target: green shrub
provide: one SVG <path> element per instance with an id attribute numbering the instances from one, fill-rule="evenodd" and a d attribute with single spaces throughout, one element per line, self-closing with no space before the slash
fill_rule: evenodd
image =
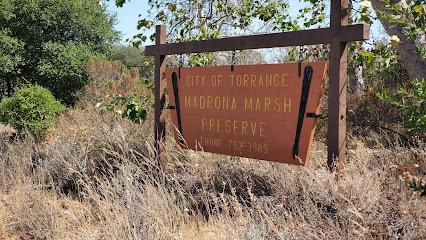
<path id="1" fill-rule="evenodd" d="M 65 110 L 65 107 L 58 101 L 54 97 L 51 92 L 47 89 L 37 85 L 23 85 L 12 97 L 4 98 L 0 104 L 0 121 L 6 124 L 9 124 L 15 128 L 18 132 L 23 133 L 25 130 L 37 136 L 41 136 L 47 129 L 53 125 L 54 120 L 57 115 Z"/>
<path id="2" fill-rule="evenodd" d="M 413 89 L 401 88 L 398 93 L 402 96 L 388 96 L 386 92 L 378 93 L 377 96 L 378 98 L 387 102 L 399 108 L 399 110 L 403 112 L 407 119 L 407 123 L 404 127 L 409 131 L 419 132 L 422 133 L 426 133 L 426 83 L 424 78 L 420 80 L 415 79 L 411 82 L 413 87 L 411 88 Z"/>
<path id="3" fill-rule="evenodd" d="M 114 111 L 114 115 L 117 116 L 121 115 L 122 117 L 130 120 L 136 123 L 142 123 L 145 119 L 146 121 L 147 111 L 143 106 L 150 103 L 150 99 L 140 100 L 136 98 L 121 96 L 122 95 L 116 96 L 111 95 L 108 97 L 113 97 L 113 99 L 110 103 L 106 104 L 103 98 L 98 99 L 96 106 L 100 109 L 102 114 L 106 110 L 110 111 Z M 116 107 L 119 106 L 124 106 L 124 110 L 117 110 Z"/>

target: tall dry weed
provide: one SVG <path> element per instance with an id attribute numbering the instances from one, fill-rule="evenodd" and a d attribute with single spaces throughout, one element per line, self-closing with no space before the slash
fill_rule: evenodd
<path id="1" fill-rule="evenodd" d="M 410 149 L 368 149 L 364 145 L 349 151 L 349 161 L 340 173 L 330 173 L 326 167 L 325 144 L 315 142 L 309 167 L 300 167 L 262 161 L 181 150 L 174 144 L 171 136 L 167 138 L 166 152 L 167 162 L 162 173 L 155 164 L 150 123 L 138 125 L 108 114 L 100 114 L 92 107 L 71 111 L 62 117 L 43 145 L 36 145 L 31 139 L 10 145 L 10 151 L 1 156 L 2 168 L 2 234 L 8 238 L 33 236 L 43 239 L 88 239 L 292 239 L 296 238 L 317 239 L 391 239 L 395 238 L 418 239 L 425 234 L 425 200 L 417 193 L 407 187 L 408 176 L 424 179 L 425 159 L 426 154 L 422 148 Z M 411 175 L 403 173 L 407 166 Z M 76 221 L 81 222 L 73 228 Z"/>
<path id="2" fill-rule="evenodd" d="M 29 137 L 21 141 L 4 140 L 0 158 L 0 238 L 7 239 L 422 239 L 426 234 L 426 203 L 419 193 L 407 187 L 411 181 L 425 179 L 426 163 L 426 144 L 420 141 L 408 148 L 396 143 L 392 148 L 376 143 L 374 149 L 360 138 L 353 138 L 348 146 L 347 161 L 337 174 L 326 169 L 326 145 L 321 141 L 314 141 L 309 167 L 301 167 L 250 159 L 183 150 L 176 145 L 171 135 L 172 127 L 168 125 L 165 149 L 166 160 L 162 170 L 157 166 L 153 144 L 152 117 L 140 125 L 109 113 L 101 114 L 90 101 L 81 101 L 76 108 L 64 113 L 49 132 L 44 142 L 37 142 Z M 126 91 L 124 85 L 114 84 L 109 87 L 94 86 L 87 94 L 102 95 L 104 91 Z M 131 85 L 134 81 L 120 76 L 121 81 Z"/>
<path id="3" fill-rule="evenodd" d="M 88 72 L 92 80 L 92 84 L 87 86 L 86 87 L 86 91 L 84 99 L 93 104 L 100 98 L 108 98 L 107 95 L 122 96 L 128 96 L 138 98 L 152 98 L 152 91 L 147 88 L 151 80 L 149 79 L 142 79 L 138 69 L 129 69 L 121 63 L 117 61 L 94 59 L 90 59 L 87 65 Z"/>

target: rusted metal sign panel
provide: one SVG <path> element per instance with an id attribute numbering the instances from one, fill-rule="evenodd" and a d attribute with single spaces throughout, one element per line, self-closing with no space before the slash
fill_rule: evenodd
<path id="1" fill-rule="evenodd" d="M 326 74 L 327 62 L 317 62 L 313 63 L 297 63 L 253 65 L 224 66 L 214 67 L 174 68 L 166 69 L 166 76 L 173 123 L 175 127 L 175 138 L 182 146 L 190 149 L 292 164 L 303 165 L 307 164 L 314 133 L 316 118 L 311 116 L 318 112 Z"/>

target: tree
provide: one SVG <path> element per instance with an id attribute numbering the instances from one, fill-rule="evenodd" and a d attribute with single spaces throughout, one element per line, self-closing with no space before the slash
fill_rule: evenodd
<path id="1" fill-rule="evenodd" d="M 147 17 L 138 22 L 137 28 L 143 30 L 152 28 L 157 24 L 168 24 L 168 38 L 170 42 L 175 42 L 216 38 L 230 34 L 234 35 L 236 30 L 242 30 L 241 35 L 245 31 L 251 34 L 270 31 L 283 31 L 296 30 L 300 29 L 296 20 L 293 20 L 289 14 L 289 4 L 285 1 L 239 1 L 217 0 L 212 1 L 204 0 L 185 0 L 179 1 L 157 0 L 153 0 L 148 3 L 150 7 Z M 148 36 L 143 33 L 136 36 L 142 41 L 146 41 L 149 38 L 153 40 L 155 35 Z M 139 45 L 141 41 L 135 41 L 134 44 Z M 118 5 L 123 3 L 125 1 L 117 1 Z M 257 25 L 257 27 L 252 26 Z"/>
<path id="2" fill-rule="evenodd" d="M 296 20 L 292 20 L 289 14 L 289 6 L 287 2 L 277 1 L 239 1 L 217 0 L 213 1 L 201 0 L 175 1 L 154 0 L 148 2 L 150 9 L 146 18 L 139 20 L 137 28 L 143 31 L 143 33 L 136 35 L 133 42 L 134 46 L 139 47 L 141 43 L 149 38 L 153 40 L 155 36 L 146 34 L 147 30 L 152 28 L 157 24 L 168 24 L 168 35 L 167 37 L 169 42 L 181 42 L 185 41 L 209 39 L 237 34 L 251 34 L 262 33 L 272 31 L 283 31 L 296 30 L 300 29 Z M 189 54 L 187 63 L 191 66 L 195 66 L 214 65 L 224 61 L 229 63 L 234 62 L 231 58 L 232 53 L 202 53 L 200 54 Z M 247 58 L 251 60 L 257 59 L 261 62 L 264 60 L 257 57 L 258 52 L 254 51 L 244 51 L 238 53 L 238 57 L 251 55 L 255 58 Z M 118 6 L 122 5 L 125 1 L 116 1 Z"/>
<path id="3" fill-rule="evenodd" d="M 397 50 L 411 79 L 417 79 L 419 80 L 426 76 L 426 36 L 425 32 L 426 26 L 426 5 L 423 0 L 371 0 L 371 4 L 379 18 L 378 18 L 382 24 L 388 35 L 392 37 L 393 44 L 397 46 Z"/>
<path id="4" fill-rule="evenodd" d="M 72 104 L 77 98 L 76 92 L 89 82 L 89 77 L 85 70 L 87 58 L 93 55 L 101 55 L 110 52 L 112 44 L 118 39 L 118 33 L 113 28 L 116 21 L 114 16 L 110 15 L 98 0 L 71 0 L 67 1 L 45 0 L 2 0 L 0 6 L 0 41 L 2 45 L 0 52 L 0 57 L 9 60 L 8 68 L 0 67 L 0 83 L 12 86 L 8 83 L 27 82 L 36 83 L 51 90 L 55 97 L 67 104 Z M 3 42 L 8 42 L 7 48 L 3 48 Z M 12 88 L 7 88 L 8 94 L 11 94 Z"/>
<path id="5" fill-rule="evenodd" d="M 0 95 L 6 95 L 11 96 L 12 85 L 12 81 L 19 72 L 19 70 L 17 71 L 17 66 L 22 60 L 21 54 L 23 49 L 23 42 L 19 40 L 8 35 L 9 31 L 8 28 L 0 28 L 0 79 L 5 80 L 0 82 Z M 13 15 L 10 10 L 10 0 L 0 1 L 0 19 L 5 19 L 9 20 L 12 19 Z"/>
<path id="6" fill-rule="evenodd" d="M 140 75 L 148 78 L 152 76 L 153 70 L 153 57 L 144 56 L 142 49 L 137 49 L 131 46 L 114 45 L 112 50 L 111 57 L 113 60 L 117 60 L 122 62 L 125 66 L 138 68 L 140 72 Z"/>
<path id="7" fill-rule="evenodd" d="M 3 29 L 5 32 L 0 33 L 0 79 L 5 79 L 5 81 L 2 81 L 0 85 L 0 95 L 5 95 L 11 96 L 12 88 L 13 88 L 12 83 L 12 79 L 16 77 L 17 74 L 19 74 L 19 70 L 16 72 L 18 65 L 22 60 L 21 53 L 23 49 L 23 43 L 18 40 L 13 38 L 6 35 L 7 30 Z"/>
<path id="8" fill-rule="evenodd" d="M 239 1 L 217 0 L 210 1 L 202 0 L 182 0 L 178 1 L 160 0 L 152 0 L 148 3 L 151 8 L 148 16 L 138 22 L 138 29 L 144 30 L 153 28 L 157 24 L 167 24 L 169 42 L 207 39 L 226 35 L 231 30 L 235 33 L 239 30 L 257 33 L 253 29 L 276 31 L 298 30 L 302 27 L 309 27 L 323 24 L 325 20 L 325 6 L 330 1 L 322 0 L 303 0 L 310 4 L 301 10 L 298 17 L 302 22 L 292 19 L 287 10 L 289 6 L 287 2 L 262 0 L 258 1 Z M 426 75 L 426 54 L 425 31 L 426 5 L 423 0 L 374 0 L 370 2 L 366 0 L 359 2 L 355 0 L 349 0 L 351 9 L 355 2 L 359 3 L 360 9 L 354 9 L 351 21 L 367 22 L 372 23 L 370 19 L 371 7 L 373 7 L 389 36 L 393 37 L 392 44 L 396 44 L 399 38 L 398 50 L 410 77 L 420 79 Z M 136 35 L 141 41 L 135 41 L 135 46 L 149 38 L 153 39 L 153 35 L 147 36 L 143 33 Z M 117 6 L 122 6 L 126 0 L 116 0 Z"/>

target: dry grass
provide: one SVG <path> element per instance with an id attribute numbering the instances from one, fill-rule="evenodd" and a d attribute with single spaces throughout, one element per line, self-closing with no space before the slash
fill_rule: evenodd
<path id="1" fill-rule="evenodd" d="M 110 113 L 101 114 L 92 104 L 97 98 L 111 93 L 118 94 L 126 93 L 151 95 L 150 91 L 138 91 L 137 76 L 131 76 L 117 64 L 106 62 L 91 62 L 93 70 L 99 68 L 110 69 L 104 76 L 101 71 L 93 72 L 93 77 L 103 88 L 87 87 L 87 99 L 62 115 L 48 134 L 45 142 L 37 142 L 29 137 L 19 141 L 11 141 L 10 132 L 0 135 L 0 239 L 422 239 L 426 234 L 426 203 L 419 193 L 409 188 L 408 183 L 414 180 L 425 179 L 426 163 L 426 144 L 420 141 L 410 147 L 398 143 L 390 144 L 371 140 L 360 135 L 352 136 L 348 142 L 347 162 L 339 173 L 330 173 L 326 167 L 326 147 L 324 143 L 324 122 L 320 122 L 318 134 L 314 143 L 308 168 L 256 160 L 182 150 L 177 147 L 172 138 L 170 125 L 166 142 L 166 163 L 162 172 L 155 164 L 151 119 L 140 125 L 115 117 Z M 352 126 L 354 132 L 361 131 L 362 125 Z M 387 142 L 396 142 L 394 138 L 388 138 Z M 118 75 L 116 67 L 121 69 Z"/>
<path id="2" fill-rule="evenodd" d="M 392 149 L 379 148 L 369 149 L 360 142 L 348 152 L 348 163 L 340 174 L 330 173 L 325 167 L 326 158 L 325 145 L 320 142 L 314 142 L 310 166 L 300 167 L 254 160 L 178 150 L 170 136 L 167 140 L 167 162 L 164 174 L 160 174 L 153 160 L 151 124 L 136 125 L 128 121 L 105 114 L 101 115 L 91 106 L 72 110 L 61 117 L 45 142 L 38 145 L 30 139 L 7 144 L 7 151 L 3 150 L 0 159 L 1 167 L 0 190 L 0 236 L 4 239 L 393 239 L 398 238 L 419 239 L 426 235 L 425 199 L 407 187 L 408 178 L 424 178 L 426 168 L 424 145 L 415 149 L 400 148 Z"/>
<path id="3" fill-rule="evenodd" d="M 0 123 L 0 135 L 10 135 L 17 132 L 16 131 L 16 130 L 9 125 L 5 125 Z"/>

